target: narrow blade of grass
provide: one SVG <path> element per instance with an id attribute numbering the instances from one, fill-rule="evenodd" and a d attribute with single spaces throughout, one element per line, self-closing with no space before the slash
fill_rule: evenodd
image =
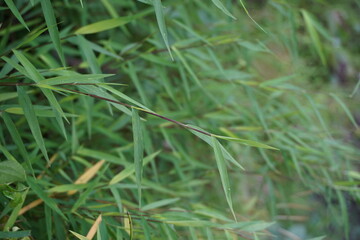
<path id="1" fill-rule="evenodd" d="M 313 17 L 309 14 L 306 10 L 302 9 L 301 12 L 303 16 L 305 23 L 307 29 L 310 35 L 311 39 L 320 58 L 323 65 L 326 65 L 326 58 L 324 53 L 322 44 L 318 33 L 316 30 Z"/>
<path id="2" fill-rule="evenodd" d="M 336 95 L 332 93 L 330 95 L 332 96 L 341 107 L 344 111 L 356 129 L 359 129 L 359 127 L 356 121 L 348 108 L 344 102 Z"/>
<path id="3" fill-rule="evenodd" d="M 124 179 L 128 177 L 134 173 L 135 171 L 135 164 L 132 164 L 128 166 L 123 170 L 119 173 L 113 177 L 109 183 L 109 185 L 112 185 L 118 183 Z M 143 163 L 143 165 L 145 165 L 154 159 L 160 152 L 161 151 L 156 151 L 158 152 L 153 153 L 150 155 L 144 158 Z"/>
<path id="4" fill-rule="evenodd" d="M 223 136 L 217 135 L 212 135 L 217 138 L 226 140 L 236 142 L 242 143 L 242 144 L 254 147 L 267 149 L 278 150 L 280 149 L 278 149 L 273 147 L 262 143 L 251 140 L 236 138 Z"/>
<path id="5" fill-rule="evenodd" d="M 25 172 L 21 164 L 20 164 L 15 160 L 8 160 L 0 162 L 0 184 L 6 184 L 15 182 L 24 181 L 26 177 L 25 176 Z M 4 149 L 0 144 L 0 148 L 1 152 L 5 152 L 2 150 Z"/>
<path id="6" fill-rule="evenodd" d="M 33 136 L 37 144 L 47 161 L 49 161 L 49 160 L 48 156 L 43 137 L 41 133 L 40 126 L 37 117 L 36 117 L 34 109 L 30 99 L 23 87 L 17 87 L 17 88 L 19 104 L 23 108 L 24 114 L 26 118 Z"/>
<path id="7" fill-rule="evenodd" d="M 253 19 L 245 6 L 243 2 L 243 0 L 239 0 L 239 1 L 243 8 L 245 12 L 248 16 L 255 24 L 257 26 L 265 33 L 268 33 Z"/>
<path id="8" fill-rule="evenodd" d="M 161 0 L 153 0 L 153 4 L 155 11 L 157 21 L 160 31 L 162 37 L 172 60 L 173 60 L 173 58 L 169 44 L 168 39 L 168 35 L 166 27 L 163 9 L 162 2 Z"/>
<path id="9" fill-rule="evenodd" d="M 215 157 L 221 180 L 226 199 L 227 202 L 229 206 L 235 220 L 236 222 L 236 216 L 233 207 L 231 196 L 231 189 L 228 174 L 224 157 L 222 152 L 220 143 L 218 141 L 215 137 L 212 137 L 212 142 L 215 155 Z"/>
<path id="10" fill-rule="evenodd" d="M 350 98 L 353 98 L 357 92 L 360 87 L 360 76 L 359 74 L 359 79 L 357 83 L 354 88 L 354 89 L 350 95 Z"/>
<path id="11" fill-rule="evenodd" d="M 190 66 L 186 60 L 177 48 L 173 47 L 172 48 L 175 53 L 179 58 L 181 63 L 183 64 L 185 68 L 188 72 L 194 81 L 199 87 L 203 89 L 203 87 L 200 81 Z"/>
<path id="12" fill-rule="evenodd" d="M 63 118 L 67 119 L 59 103 L 56 99 L 52 91 L 48 89 L 41 88 L 41 90 L 47 98 L 53 109 L 55 116 L 65 138 L 67 139 L 67 136 L 64 125 Z M 40 83 L 44 78 L 25 56 L 19 51 L 15 50 L 13 50 L 13 51 L 15 55 L 24 67 L 26 72 L 30 79 L 37 83 Z"/>
<path id="13" fill-rule="evenodd" d="M 26 149 L 18 130 L 17 130 L 16 126 L 9 115 L 7 113 L 3 112 L 1 115 L 9 132 L 21 155 L 27 164 L 33 175 L 33 171 L 29 155 Z"/>
<path id="14" fill-rule="evenodd" d="M 323 118 L 320 113 L 316 105 L 311 97 L 307 94 L 305 94 L 306 97 L 310 103 L 312 108 L 314 111 L 320 123 L 324 130 L 331 139 L 332 137 L 329 130 L 328 129 Z"/>
<path id="15" fill-rule="evenodd" d="M 20 13 L 16 7 L 12 0 L 5 0 L 5 2 L 11 11 L 14 15 L 25 28 L 29 31 L 30 31 L 30 30 L 27 25 L 23 18 L 22 17 Z"/>
<path id="16" fill-rule="evenodd" d="M 43 200 L 45 204 L 46 204 L 53 210 L 58 214 L 64 219 L 66 220 L 66 218 L 62 211 L 59 208 L 54 200 L 55 199 L 50 198 L 41 188 L 39 185 L 37 180 L 31 177 L 30 176 L 27 180 L 27 182 L 32 190 L 33 190 L 38 197 Z"/>
<path id="17" fill-rule="evenodd" d="M 169 199 L 165 199 L 148 204 L 141 208 L 142 211 L 147 211 L 164 206 L 174 203 L 180 200 L 180 198 L 173 198 Z"/>
<path id="18" fill-rule="evenodd" d="M 207 143 L 211 146 L 213 147 L 212 137 L 198 132 L 191 129 L 188 130 L 198 137 Z M 244 170 L 244 169 L 231 155 L 222 145 L 221 147 L 221 151 L 222 149 L 223 154 L 227 160 L 241 169 Z M 198 129 L 203 131 L 201 128 L 193 126 L 194 125 L 187 125 L 193 128 Z"/>
<path id="19" fill-rule="evenodd" d="M 83 35 L 96 33 L 112 29 L 117 27 L 122 26 L 134 20 L 142 17 L 148 15 L 151 11 L 151 9 L 147 9 L 137 14 L 130 16 L 116 18 L 104 20 L 84 26 L 75 31 L 74 33 L 77 34 Z"/>
<path id="20" fill-rule="evenodd" d="M 139 207 L 141 207 L 141 184 L 143 168 L 143 157 L 144 143 L 141 122 L 138 112 L 138 110 L 134 109 L 132 111 L 133 136 L 134 135 L 133 139 L 134 145 L 134 164 L 135 168 L 136 182 L 138 187 L 139 203 Z"/>
<path id="21" fill-rule="evenodd" d="M 26 230 L 22 231 L 9 231 L 3 232 L 5 231 L 0 231 L 0 238 L 3 239 L 20 239 L 18 238 L 24 239 L 25 237 L 25 239 L 31 236 L 31 230 Z"/>
<path id="22" fill-rule="evenodd" d="M 217 7 L 224 13 L 228 16 L 235 20 L 237 19 L 226 9 L 226 8 L 220 0 L 212 0 L 213 4 Z"/>
<path id="23" fill-rule="evenodd" d="M 42 0 L 41 3 L 42 8 L 45 19 L 51 39 L 60 58 L 62 65 L 65 66 L 65 60 L 61 44 L 60 39 L 59 31 L 57 25 L 55 14 L 50 0 Z"/>
<path id="24" fill-rule="evenodd" d="M 65 76 L 60 76 L 46 79 L 42 80 L 39 82 L 40 84 L 57 85 L 61 84 L 78 83 L 92 83 L 97 84 L 95 83 L 100 83 L 99 79 L 102 79 L 108 77 L 113 76 L 113 74 L 74 74 L 75 75 Z"/>

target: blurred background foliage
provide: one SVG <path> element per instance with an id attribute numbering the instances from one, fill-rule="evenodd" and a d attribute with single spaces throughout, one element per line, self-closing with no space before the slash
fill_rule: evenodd
<path id="1" fill-rule="evenodd" d="M 360 113 L 356 103 L 359 99 L 360 36 L 359 1 L 209 0 L 140 0 L 136 1 L 94 0 L 5 0 L 0 2 L 0 157 L 0 238 L 45 239 L 302 239 L 360 239 L 359 180 Z M 172 119 L 204 130 L 208 135 L 180 125 Z"/>

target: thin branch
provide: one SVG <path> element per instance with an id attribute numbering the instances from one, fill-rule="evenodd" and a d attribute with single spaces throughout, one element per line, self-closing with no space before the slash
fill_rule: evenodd
<path id="1" fill-rule="evenodd" d="M 27 83 L 11 82 L 2 82 L 1 84 L 0 82 L 0 86 L 36 86 L 39 84 L 37 83 Z M 51 86 L 63 86 L 68 85 L 72 86 L 77 85 L 98 85 L 94 83 L 63 83 L 61 84 L 55 84 Z"/>
<path id="2" fill-rule="evenodd" d="M 75 90 L 66 88 L 63 87 L 62 89 L 80 94 L 103 100 L 117 104 L 127 107 L 136 109 L 146 113 L 163 119 L 167 121 L 171 122 L 180 126 L 184 128 L 190 129 L 192 130 L 208 136 L 213 136 L 212 134 L 198 129 L 194 128 L 183 123 L 166 117 L 158 114 L 141 108 L 128 104 L 118 101 L 103 97 L 96 95 Z"/>

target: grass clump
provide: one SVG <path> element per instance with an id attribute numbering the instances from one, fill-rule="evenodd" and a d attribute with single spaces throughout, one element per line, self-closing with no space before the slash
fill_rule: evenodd
<path id="1" fill-rule="evenodd" d="M 265 1 L 163 1 L 159 0 L 113 1 L 6 0 L 0 4 L 0 117 L 0 238 L 11 239 L 302 239 L 358 239 L 358 186 L 360 175 L 358 171 L 359 143 L 358 114 L 355 103 L 358 96 L 358 45 L 350 40 L 358 35 L 356 13 L 359 7 L 355 2 Z"/>

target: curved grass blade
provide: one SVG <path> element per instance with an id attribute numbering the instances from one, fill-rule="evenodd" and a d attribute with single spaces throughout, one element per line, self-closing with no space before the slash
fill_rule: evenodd
<path id="1" fill-rule="evenodd" d="M 244 169 L 231 155 L 223 146 L 221 146 L 221 150 L 224 156 L 227 160 L 241 169 L 244 170 Z M 203 134 L 199 132 L 195 131 L 191 129 L 188 130 L 198 137 L 207 143 L 211 146 L 213 147 L 212 137 L 208 135 Z M 203 131 L 201 128 L 193 126 L 194 125 L 187 125 L 194 129 L 198 129 L 202 131 Z"/>
<path id="2" fill-rule="evenodd" d="M 204 88 L 199 79 L 194 72 L 186 60 L 177 48 L 173 47 L 172 48 L 175 53 L 179 58 L 181 63 L 183 64 L 185 68 L 188 72 L 194 81 L 200 88 L 204 89 Z"/>
<path id="3" fill-rule="evenodd" d="M 336 95 L 332 93 L 330 95 L 333 97 L 342 108 L 350 120 L 353 125 L 354 125 L 356 129 L 359 129 L 359 127 L 356 121 L 348 108 L 342 100 Z"/>
<path id="4" fill-rule="evenodd" d="M 162 0 L 153 0 L 153 4 L 155 11 L 157 21 L 160 31 L 161 34 L 167 49 L 169 53 L 172 60 L 174 60 L 172 55 L 168 40 L 168 35 L 166 27 L 164 15 L 163 11 L 163 7 L 161 1 Z"/>
<path id="5" fill-rule="evenodd" d="M 222 152 L 220 143 L 218 141 L 215 137 L 212 137 L 212 143 L 215 155 L 216 161 L 220 176 L 223 188 L 225 194 L 226 200 L 229 206 L 235 220 L 236 222 L 236 216 L 233 207 L 231 196 L 231 189 L 228 175 L 225 160 Z"/>
<path id="6" fill-rule="evenodd" d="M 50 0 L 42 0 L 41 3 L 42 8 L 45 19 L 51 39 L 60 58 L 62 65 L 65 66 L 65 60 L 63 52 L 61 45 L 59 31 L 58 29 L 54 11 Z"/>
<path id="7" fill-rule="evenodd" d="M 306 10 L 302 9 L 301 12 L 303 16 L 305 23 L 306 27 L 315 46 L 315 48 L 320 58 L 323 65 L 326 65 L 326 60 L 322 45 L 319 35 L 315 27 L 314 20 L 312 17 Z"/>
<path id="8" fill-rule="evenodd" d="M 355 94 L 356 94 L 360 87 L 360 73 L 359 75 L 359 79 L 352 92 L 349 97 L 352 98 L 353 98 Z"/>
<path id="9" fill-rule="evenodd" d="M 143 207 L 142 207 L 141 211 L 146 211 L 150 210 L 164 206 L 171 204 L 180 200 L 180 198 L 172 198 L 168 199 L 165 199 L 148 204 Z"/>
<path id="10" fill-rule="evenodd" d="M 141 184 L 143 168 L 143 158 L 144 142 L 142 128 L 139 115 L 137 110 L 133 108 L 132 111 L 132 118 L 133 130 L 134 140 L 133 138 L 134 146 L 134 161 L 135 169 L 136 181 L 138 189 L 139 205 L 140 208 L 141 206 Z"/>
<path id="11" fill-rule="evenodd" d="M 249 13 L 242 0 L 239 0 L 241 5 L 242 5 L 243 8 L 245 12 L 248 16 L 256 25 L 257 26 L 265 33 L 267 34 L 267 32 L 253 19 Z"/>
<path id="12" fill-rule="evenodd" d="M 116 18 L 104 20 L 84 26 L 75 31 L 74 33 L 83 35 L 87 34 L 91 34 L 100 32 L 112 29 L 117 27 L 122 26 L 134 20 L 142 17 L 147 15 L 152 12 L 151 11 L 152 9 L 151 8 L 143 11 L 137 14 L 130 16 Z"/>
<path id="13" fill-rule="evenodd" d="M 64 125 L 63 119 L 64 117 L 67 122 L 67 119 L 60 105 L 56 99 L 52 91 L 48 89 L 41 88 L 41 90 L 48 100 L 51 105 L 57 121 L 60 127 L 65 138 L 67 139 L 67 136 Z M 14 50 L 13 49 L 14 54 L 24 67 L 26 72 L 27 72 L 26 76 L 27 76 L 35 82 L 38 83 L 43 80 L 45 79 L 31 63 L 20 51 Z"/>
<path id="14" fill-rule="evenodd" d="M 42 136 L 39 123 L 37 118 L 35 114 L 34 108 L 29 97 L 23 87 L 17 87 L 17 88 L 19 103 L 22 108 L 23 108 L 24 114 L 26 118 L 33 136 L 36 142 L 47 161 L 49 162 L 49 159 L 45 145 L 44 140 Z"/>
<path id="15" fill-rule="evenodd" d="M 60 76 L 46 79 L 42 80 L 39 82 L 40 84 L 57 85 L 65 84 L 80 83 L 84 83 L 93 84 L 100 83 L 102 82 L 98 80 L 108 77 L 113 76 L 113 74 L 73 74 L 75 75 L 64 76 Z"/>
<path id="16" fill-rule="evenodd" d="M 108 85 L 99 85 L 99 87 L 103 88 L 123 99 L 137 106 L 150 112 L 154 112 L 148 108 L 135 100 L 129 97 L 123 93 Z"/>
<path id="17" fill-rule="evenodd" d="M 305 94 L 305 96 L 310 103 L 310 104 L 316 115 L 316 116 L 318 119 L 322 127 L 326 133 L 329 137 L 330 138 L 332 138 L 332 136 L 329 130 L 326 125 L 324 120 L 317 107 L 311 96 L 307 94 Z"/>
<path id="18" fill-rule="evenodd" d="M 15 160 L 8 160 L 0 162 L 0 184 L 6 184 L 16 182 L 24 181 L 26 177 L 25 172 L 21 164 L 20 164 Z M 0 150 L 2 153 L 4 148 L 3 148 L 0 144 Z"/>
<path id="19" fill-rule="evenodd" d="M 119 173 L 113 177 L 109 183 L 109 185 L 112 185 L 118 183 L 124 179 L 128 177 L 134 173 L 135 171 L 135 164 L 132 164 L 128 166 L 123 170 Z M 143 166 L 144 166 L 155 158 L 160 152 L 161 151 L 156 151 L 158 152 L 153 153 L 150 155 L 144 158 L 143 162 Z"/>
<path id="20" fill-rule="evenodd" d="M 31 230 L 26 230 L 22 231 L 0 231 L 0 239 L 28 239 L 31 235 Z"/>
<path id="21" fill-rule="evenodd" d="M 251 140 L 237 138 L 229 137 L 218 135 L 211 135 L 217 138 L 226 140 L 236 142 L 238 142 L 248 146 L 256 147 L 260 148 L 276 150 L 280 150 L 278 149 L 273 147 L 262 143 Z"/>
<path id="22" fill-rule="evenodd" d="M 24 159 L 32 173 L 33 175 L 33 171 L 28 152 L 26 150 L 25 146 L 19 133 L 16 127 L 16 126 L 9 115 L 7 113 L 3 112 L 1 115 L 4 121 L 6 126 L 9 131 L 11 136 L 19 151 L 21 155 Z"/>
<path id="23" fill-rule="evenodd" d="M 55 201 L 46 194 L 41 188 L 38 184 L 37 180 L 31 177 L 30 176 L 27 180 L 27 182 L 32 190 L 33 190 L 38 197 L 43 200 L 45 204 L 46 204 L 53 210 L 58 214 L 64 219 L 66 220 L 66 218 L 62 211 L 60 210 Z"/>
<path id="24" fill-rule="evenodd" d="M 213 4 L 217 7 L 224 13 L 228 16 L 235 20 L 236 20 L 236 16 L 235 18 L 226 8 L 220 0 L 212 0 Z"/>
<path id="25" fill-rule="evenodd" d="M 84 26 L 75 31 L 75 34 L 79 34 L 83 35 L 96 33 L 112 29 L 126 24 L 132 21 L 133 19 L 132 15 L 131 17 L 122 17 L 104 20 L 91 24 Z"/>
<path id="26" fill-rule="evenodd" d="M 11 11 L 14 15 L 25 28 L 29 31 L 30 31 L 30 30 L 27 25 L 23 18 L 22 17 L 20 13 L 16 7 L 12 0 L 4 0 L 7 5 Z"/>

